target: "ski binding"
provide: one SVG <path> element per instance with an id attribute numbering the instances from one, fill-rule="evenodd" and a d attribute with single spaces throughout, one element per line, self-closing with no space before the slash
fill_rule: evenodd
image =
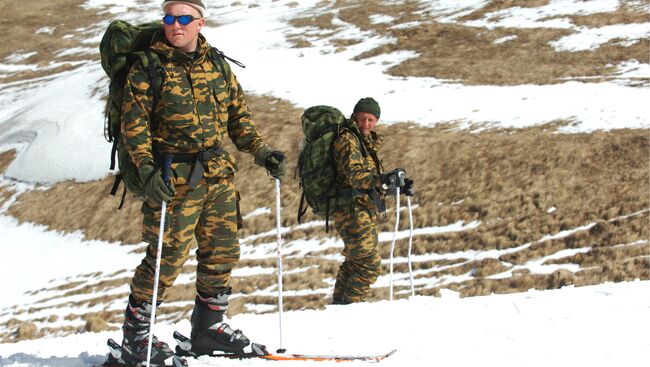
<path id="1" fill-rule="evenodd" d="M 241 349 L 241 352 L 229 353 L 221 353 L 209 355 L 207 356 L 218 357 L 241 358 L 251 358 L 263 356 L 269 354 L 265 346 L 257 343 L 250 343 L 251 350 L 247 352 Z M 191 340 L 179 332 L 174 331 L 173 336 L 177 343 L 176 352 L 176 356 L 191 357 L 196 358 L 205 354 L 198 354 L 192 351 L 192 345 Z"/>
<path id="2" fill-rule="evenodd" d="M 124 353 L 122 347 L 112 339 L 108 339 L 107 344 L 110 350 L 107 360 L 103 364 L 94 366 L 92 367 L 145 367 L 146 362 L 137 362 L 135 363 L 127 361 L 123 358 Z M 162 365 L 158 365 L 150 364 L 154 367 L 188 367 L 188 363 L 185 359 L 178 356 L 173 356 L 171 359 L 171 363 Z"/>

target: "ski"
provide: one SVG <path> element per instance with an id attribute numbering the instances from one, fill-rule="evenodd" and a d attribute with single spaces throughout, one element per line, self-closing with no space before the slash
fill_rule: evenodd
<path id="1" fill-rule="evenodd" d="M 250 352 L 230 353 L 220 353 L 208 355 L 210 357 L 236 359 L 251 359 L 256 358 L 277 361 L 333 361 L 337 362 L 354 361 L 377 362 L 384 360 L 398 351 L 395 349 L 385 354 L 375 355 L 320 355 L 298 354 L 273 354 L 269 353 L 264 345 L 252 343 Z M 173 335 L 178 344 L 176 348 L 176 355 L 184 357 L 198 357 L 202 355 L 192 352 L 191 340 L 178 332 L 174 332 Z"/>
<path id="2" fill-rule="evenodd" d="M 94 365 L 91 367 L 145 367 L 146 362 L 131 363 L 126 361 L 123 357 L 123 351 L 120 345 L 112 339 L 108 339 L 107 344 L 110 350 L 107 360 L 103 363 L 99 365 Z M 183 358 L 175 355 L 171 358 L 171 362 L 163 365 L 158 365 L 150 364 L 154 367 L 188 367 L 188 362 Z"/>
<path id="3" fill-rule="evenodd" d="M 375 362 L 379 362 L 393 355 L 398 350 L 394 349 L 388 353 L 379 355 L 318 355 L 296 354 L 270 354 L 260 355 L 250 352 L 239 354 L 227 353 L 210 355 L 210 357 L 234 359 L 251 359 L 256 358 L 277 361 L 330 361 L 339 362 L 354 361 Z"/>
<path id="4" fill-rule="evenodd" d="M 354 361 L 379 362 L 393 355 L 398 350 L 394 349 L 386 354 L 376 355 L 314 355 L 292 354 L 281 355 L 271 354 L 258 357 L 263 359 L 279 361 L 333 361 L 337 362 Z"/>

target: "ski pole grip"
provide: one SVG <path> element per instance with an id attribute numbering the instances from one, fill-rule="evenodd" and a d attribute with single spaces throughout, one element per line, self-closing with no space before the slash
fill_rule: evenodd
<path id="1" fill-rule="evenodd" d="M 403 169 L 399 168 L 397 170 L 396 168 L 397 174 L 397 180 L 396 185 L 399 187 L 403 187 L 405 184 L 405 172 Z"/>
<path id="2" fill-rule="evenodd" d="M 172 159 L 172 155 L 166 155 L 165 158 L 164 165 L 162 171 L 162 176 L 165 183 L 168 187 L 170 184 L 170 175 Z"/>

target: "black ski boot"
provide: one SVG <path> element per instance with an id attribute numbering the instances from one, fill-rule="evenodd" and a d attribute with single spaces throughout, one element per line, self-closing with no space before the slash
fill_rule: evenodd
<path id="1" fill-rule="evenodd" d="M 139 363 L 146 363 L 147 357 L 150 326 L 151 304 L 147 303 L 139 303 L 130 295 L 128 304 L 125 311 L 125 319 L 123 327 L 122 358 L 128 365 L 135 365 Z M 154 335 L 152 341 L 151 357 L 150 361 L 152 365 L 163 366 L 166 360 L 174 355 L 168 344 L 158 340 Z"/>
<path id="2" fill-rule="evenodd" d="M 231 293 L 231 288 L 229 287 L 223 289 L 213 297 L 204 297 L 197 295 L 195 299 L 195 306 L 191 318 L 192 331 L 191 332 L 191 354 L 198 355 L 211 355 L 215 352 L 221 352 L 244 355 L 244 348 L 250 344 L 249 339 L 239 330 L 234 330 L 227 324 L 223 322 L 228 303 L 228 298 Z"/>

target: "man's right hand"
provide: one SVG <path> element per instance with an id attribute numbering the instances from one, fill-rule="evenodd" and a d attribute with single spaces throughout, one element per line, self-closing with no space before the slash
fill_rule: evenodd
<path id="1" fill-rule="evenodd" d="M 175 193 L 173 186 L 170 181 L 169 186 L 165 183 L 159 168 L 158 170 L 153 164 L 144 164 L 139 170 L 141 179 L 144 182 L 146 199 L 151 201 L 159 205 L 161 205 L 163 201 L 168 202 L 174 197 Z"/>
<path id="2" fill-rule="evenodd" d="M 404 177 L 405 179 L 405 172 L 402 168 L 397 168 L 390 172 L 385 174 L 381 174 L 381 179 L 382 185 L 385 190 L 397 187 L 403 188 L 405 184 Z"/>

